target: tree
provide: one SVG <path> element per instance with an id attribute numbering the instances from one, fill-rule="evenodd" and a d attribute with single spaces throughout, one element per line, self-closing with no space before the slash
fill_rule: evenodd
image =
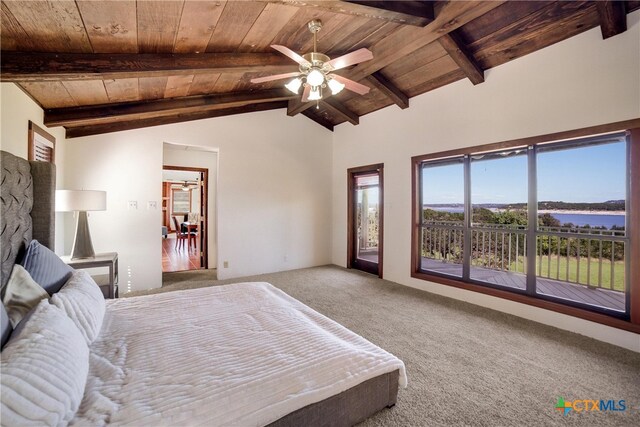
<path id="1" fill-rule="evenodd" d="M 548 213 L 543 213 L 545 214 L 540 214 L 538 217 L 538 223 L 540 226 L 553 227 L 560 227 L 561 224 L 559 220 Z"/>

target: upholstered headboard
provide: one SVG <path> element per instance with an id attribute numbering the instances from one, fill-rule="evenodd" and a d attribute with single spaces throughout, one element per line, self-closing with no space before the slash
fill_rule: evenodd
<path id="1" fill-rule="evenodd" d="M 0 151 L 1 179 L 1 196 L 0 217 L 1 287 L 3 291 L 17 257 L 31 239 L 36 239 L 42 244 L 53 250 L 55 239 L 55 164 L 40 162 L 30 162 L 4 151 Z"/>

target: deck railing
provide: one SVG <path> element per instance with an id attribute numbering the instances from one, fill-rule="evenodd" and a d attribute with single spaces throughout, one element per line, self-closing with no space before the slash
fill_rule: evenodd
<path id="1" fill-rule="evenodd" d="M 502 271 L 509 271 L 513 272 L 526 273 L 527 263 L 527 230 L 522 226 L 490 225 L 482 225 L 471 228 L 472 238 L 471 265 Z"/>
<path id="2" fill-rule="evenodd" d="M 593 288 L 600 288 L 621 291 L 625 290 L 625 265 L 626 238 L 624 230 L 608 230 L 577 228 L 549 227 L 539 227 L 535 234 L 536 239 L 535 270 L 537 277 L 583 285 Z M 525 226 L 489 224 L 473 224 L 469 230 L 471 234 L 470 266 L 506 272 L 526 274 L 529 258 L 527 252 L 527 241 L 529 233 Z M 454 264 L 464 264 L 464 225 L 460 222 L 436 221 L 428 221 L 422 224 L 422 257 Z"/>
<path id="3" fill-rule="evenodd" d="M 625 264 L 626 239 L 624 230 L 610 230 L 552 227 L 540 227 L 537 233 L 536 276 L 578 284 L 585 285 L 591 288 L 601 288 L 621 291 L 625 290 Z"/>

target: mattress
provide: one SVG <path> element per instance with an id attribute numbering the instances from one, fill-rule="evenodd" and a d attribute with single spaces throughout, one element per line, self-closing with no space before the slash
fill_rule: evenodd
<path id="1" fill-rule="evenodd" d="M 100 337 L 90 346 L 90 369 L 84 399 L 72 425 L 99 425 L 109 423 L 121 425 L 266 425 L 290 413 L 343 392 L 375 377 L 399 370 L 399 386 L 407 386 L 403 361 L 308 307 L 267 283 L 242 283 L 109 301 Z"/>

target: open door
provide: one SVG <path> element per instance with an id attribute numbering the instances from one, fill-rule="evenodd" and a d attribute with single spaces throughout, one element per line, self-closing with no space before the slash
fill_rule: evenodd
<path id="1" fill-rule="evenodd" d="M 382 277 L 383 252 L 383 164 L 376 164 L 367 166 L 348 169 L 348 267 L 358 269 Z"/>
<path id="2" fill-rule="evenodd" d="M 162 231 L 163 241 L 162 272 L 170 272 L 201 269 L 208 269 L 208 169 L 204 168 L 181 166 L 163 165 Z"/>
<path id="3" fill-rule="evenodd" d="M 201 268 L 206 269 L 208 268 L 208 237 L 207 222 L 208 214 L 207 210 L 208 204 L 208 193 L 207 189 L 208 185 L 208 170 L 201 170 L 200 173 L 199 187 L 200 195 L 200 220 L 199 229 L 202 231 L 199 233 L 200 245 L 199 244 L 200 252 L 200 264 Z"/>

